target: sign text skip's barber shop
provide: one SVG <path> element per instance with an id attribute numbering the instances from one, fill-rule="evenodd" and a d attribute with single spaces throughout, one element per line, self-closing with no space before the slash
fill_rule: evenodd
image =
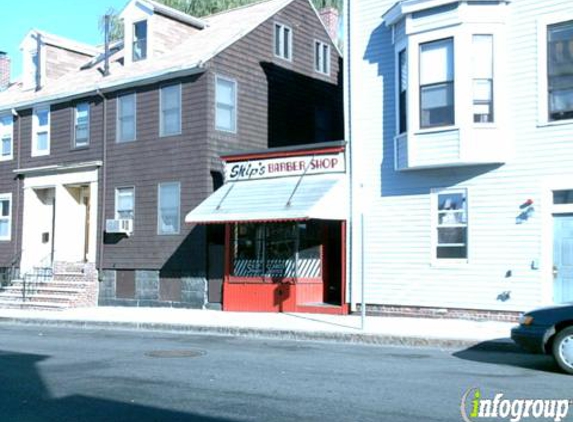
<path id="1" fill-rule="evenodd" d="M 225 177 L 227 181 L 249 180 L 281 177 L 290 176 L 319 174 L 330 173 L 345 173 L 345 166 L 344 153 L 340 152 L 335 154 L 329 154 L 310 156 L 301 156 L 282 158 L 255 160 L 226 163 L 225 168 Z"/>

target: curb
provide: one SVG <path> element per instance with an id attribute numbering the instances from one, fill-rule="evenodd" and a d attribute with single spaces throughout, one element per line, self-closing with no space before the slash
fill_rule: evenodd
<path id="1" fill-rule="evenodd" d="M 76 320 L 31 318 L 0 317 L 0 324 L 7 324 L 37 326 L 77 328 L 86 329 L 102 329 L 175 333 L 213 335 L 292 340 L 297 341 L 320 341 L 355 344 L 421 347 L 460 348 L 467 348 L 477 346 L 486 340 L 471 339 L 424 338 L 420 337 L 377 334 L 294 330 L 215 326 L 201 325 L 186 325 L 166 323 L 142 322 L 127 322 Z"/>

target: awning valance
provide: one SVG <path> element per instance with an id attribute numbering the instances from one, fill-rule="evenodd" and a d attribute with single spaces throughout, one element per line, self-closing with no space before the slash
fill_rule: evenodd
<path id="1" fill-rule="evenodd" d="M 331 174 L 327 175 L 317 175 L 231 182 L 224 185 L 210 196 L 192 211 L 188 213 L 185 219 L 185 223 L 211 223 L 265 221 L 306 220 L 310 219 L 333 220 L 345 220 L 347 216 L 347 185 L 344 174 Z"/>

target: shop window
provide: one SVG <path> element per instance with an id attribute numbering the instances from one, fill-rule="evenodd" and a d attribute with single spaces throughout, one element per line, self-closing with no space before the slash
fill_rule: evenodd
<path id="1" fill-rule="evenodd" d="M 233 276 L 240 277 L 297 278 L 317 278 L 321 277 L 320 260 L 320 247 L 319 232 L 317 223 L 311 222 L 300 223 L 293 222 L 289 223 L 273 223 L 265 224 L 249 223 L 234 225 L 234 257 Z"/>
<path id="2" fill-rule="evenodd" d="M 437 194 L 437 235 L 436 256 L 438 260 L 459 259 L 467 259 L 468 255 L 468 230 L 467 207 L 467 193 L 464 189 L 454 191 L 444 191 Z"/>

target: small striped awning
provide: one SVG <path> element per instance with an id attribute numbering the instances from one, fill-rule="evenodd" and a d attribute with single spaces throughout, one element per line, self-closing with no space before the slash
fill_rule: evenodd
<path id="1" fill-rule="evenodd" d="M 344 173 L 343 174 L 308 175 L 303 177 L 298 176 L 269 179 L 239 181 L 226 183 L 194 209 L 186 215 L 185 222 L 191 223 L 261 222 L 270 221 L 284 221 L 318 219 L 325 220 L 346 220 L 348 212 L 347 193 L 347 185 Z"/>

